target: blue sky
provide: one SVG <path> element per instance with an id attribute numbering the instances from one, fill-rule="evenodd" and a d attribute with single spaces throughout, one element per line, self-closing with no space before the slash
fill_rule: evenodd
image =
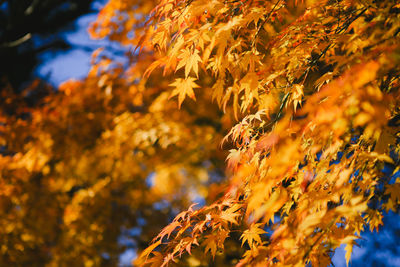
<path id="1" fill-rule="evenodd" d="M 107 47 L 114 52 L 120 54 L 129 49 L 123 47 L 118 44 L 105 40 L 94 40 L 89 37 L 87 29 L 91 22 L 96 20 L 97 13 L 107 0 L 97 0 L 92 5 L 92 12 L 79 18 L 71 25 L 71 29 L 60 33 L 60 38 L 66 41 L 71 47 L 70 49 L 61 52 L 59 51 L 47 50 L 39 54 L 39 62 L 40 62 L 35 71 L 35 75 L 44 79 L 56 86 L 65 81 L 72 78 L 77 79 L 81 79 L 86 76 L 90 68 L 91 53 L 99 47 Z M 53 36 L 44 37 L 42 36 L 35 36 L 34 41 L 39 43 L 47 41 L 46 38 L 56 38 Z M 117 58 L 122 61 L 124 61 L 122 57 Z"/>

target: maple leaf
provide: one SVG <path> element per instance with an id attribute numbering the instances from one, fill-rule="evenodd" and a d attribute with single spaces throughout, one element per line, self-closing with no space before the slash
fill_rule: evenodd
<path id="1" fill-rule="evenodd" d="M 341 240 L 341 241 L 342 244 L 346 244 L 345 251 L 346 251 L 345 255 L 346 263 L 346 267 L 347 265 L 348 267 L 351 256 L 353 248 L 353 245 L 357 243 L 354 240 L 358 239 L 358 237 L 353 235 L 350 235 Z"/>
<path id="2" fill-rule="evenodd" d="M 209 250 L 214 259 L 217 249 L 217 245 L 218 237 L 215 235 L 208 235 L 205 237 L 205 241 L 203 243 L 205 246 L 205 252 L 206 254 Z"/>
<path id="3" fill-rule="evenodd" d="M 378 233 L 379 229 L 379 225 L 383 225 L 382 217 L 383 219 L 383 217 L 381 212 L 374 210 L 368 210 L 367 214 L 365 218 L 369 224 L 370 228 L 370 231 L 373 232 L 375 228 L 376 229 Z"/>
<path id="4" fill-rule="evenodd" d="M 181 225 L 178 221 L 174 221 L 171 223 L 163 229 L 157 237 L 157 239 L 158 237 L 161 241 L 166 234 L 168 239 L 169 238 L 171 234 L 177 227 L 181 227 Z"/>
<path id="5" fill-rule="evenodd" d="M 143 75 L 145 77 L 149 77 L 152 72 L 156 69 L 165 64 L 165 62 L 167 59 L 167 57 L 163 57 L 151 63 L 147 68 Z"/>
<path id="6" fill-rule="evenodd" d="M 237 212 L 241 207 L 241 205 L 239 204 L 234 204 L 233 206 L 221 212 L 220 218 L 224 220 L 233 224 L 238 224 L 237 220 L 236 218 L 241 215 Z"/>
<path id="7" fill-rule="evenodd" d="M 253 222 L 248 230 L 245 230 L 241 236 L 240 239 L 242 239 L 242 247 L 245 242 L 247 242 L 248 243 L 250 248 L 252 249 L 253 248 L 255 243 L 259 244 L 263 243 L 262 242 L 260 235 L 267 233 L 261 228 L 259 227 L 263 225 L 262 223 L 258 223 L 254 224 Z"/>
<path id="8" fill-rule="evenodd" d="M 222 79 L 218 79 L 213 86 L 213 88 L 212 99 L 215 100 L 215 98 L 220 108 L 222 106 L 222 102 L 224 94 L 224 80 Z"/>
<path id="9" fill-rule="evenodd" d="M 189 253 L 187 254 L 191 255 L 191 247 L 193 244 L 198 246 L 199 244 L 195 236 L 189 243 L 188 241 L 188 243 L 185 248 L 185 250 Z"/>
<path id="10" fill-rule="evenodd" d="M 197 79 L 190 77 L 189 77 L 185 79 L 177 78 L 174 82 L 170 84 L 170 86 L 174 86 L 175 88 L 172 92 L 169 98 L 171 98 L 177 95 L 178 95 L 178 104 L 180 109 L 182 103 L 187 95 L 194 100 L 196 100 L 193 88 L 199 88 L 199 87 L 194 81 Z"/>
<path id="11" fill-rule="evenodd" d="M 168 266 L 171 261 L 176 262 L 175 258 L 174 253 L 168 253 L 167 256 L 164 257 L 164 259 L 163 263 L 160 267 Z"/>
<path id="12" fill-rule="evenodd" d="M 146 261 L 147 264 L 151 264 L 150 267 L 157 267 L 161 266 L 164 262 L 164 258 L 162 254 L 162 253 L 155 251 L 153 252 L 154 256 Z"/>
<path id="13" fill-rule="evenodd" d="M 295 113 L 297 108 L 302 102 L 302 97 L 304 93 L 303 94 L 304 86 L 302 85 L 296 84 L 293 89 L 292 93 L 291 98 L 293 102 L 294 109 Z"/>
<path id="14" fill-rule="evenodd" d="M 250 107 L 253 102 L 253 98 L 258 99 L 258 88 L 259 84 L 258 80 L 258 76 L 254 72 L 252 73 L 247 73 L 245 77 L 242 78 L 240 82 L 241 86 L 239 91 L 240 91 L 244 90 L 245 94 L 244 101 L 242 101 L 241 110 L 244 111 L 249 107 Z"/>
<path id="15" fill-rule="evenodd" d="M 152 253 L 155 248 L 161 244 L 161 239 L 159 240 L 148 247 L 144 250 L 143 251 L 140 255 L 140 258 L 144 258 L 146 261 L 151 252 Z"/>
<path id="16" fill-rule="evenodd" d="M 196 49 L 194 49 L 193 54 L 188 47 L 187 49 L 182 50 L 182 52 L 178 57 L 180 60 L 176 69 L 177 70 L 185 66 L 185 77 L 188 78 L 189 74 L 192 69 L 198 78 L 198 65 L 200 61 L 201 63 L 201 59 L 199 55 L 199 51 Z"/>
<path id="17" fill-rule="evenodd" d="M 240 150 L 232 149 L 228 151 L 231 153 L 227 156 L 226 162 L 227 160 L 228 162 L 228 168 L 231 169 L 236 169 L 238 164 L 240 161 L 241 156 L 241 152 Z"/>

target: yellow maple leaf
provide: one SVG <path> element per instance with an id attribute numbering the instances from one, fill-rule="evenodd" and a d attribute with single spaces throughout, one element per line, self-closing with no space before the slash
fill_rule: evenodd
<path id="1" fill-rule="evenodd" d="M 262 229 L 259 227 L 263 225 L 260 223 L 255 223 L 257 224 L 252 224 L 249 229 L 244 231 L 240 238 L 241 240 L 242 238 L 242 247 L 245 242 L 247 242 L 248 243 L 250 248 L 253 248 L 255 243 L 259 244 L 263 243 L 262 242 L 260 235 L 267 233 Z"/>
<path id="2" fill-rule="evenodd" d="M 196 100 L 193 88 L 199 88 L 199 84 L 198 86 L 195 82 L 195 78 L 189 77 L 185 79 L 177 78 L 174 82 L 170 84 L 170 86 L 174 86 L 175 88 L 172 92 L 169 98 L 171 98 L 177 95 L 178 95 L 178 101 L 179 107 L 180 109 L 182 103 L 186 96 L 187 95 L 194 100 Z"/>
<path id="3" fill-rule="evenodd" d="M 224 220 L 233 224 L 238 224 L 236 218 L 240 215 L 238 211 L 241 207 L 242 206 L 238 204 L 234 204 L 233 206 L 221 212 L 220 218 Z"/>
<path id="4" fill-rule="evenodd" d="M 217 250 L 217 236 L 215 235 L 208 235 L 205 240 L 203 244 L 206 246 L 205 248 L 205 252 L 206 254 L 209 250 L 212 255 L 214 258 Z"/>
<path id="5" fill-rule="evenodd" d="M 231 153 L 227 156 L 226 161 L 228 161 L 228 169 L 236 169 L 240 160 L 241 156 L 241 152 L 240 150 L 232 149 L 228 151 Z"/>
<path id="6" fill-rule="evenodd" d="M 185 66 L 185 77 L 187 78 L 190 73 L 191 70 L 194 69 L 193 70 L 197 77 L 198 77 L 198 64 L 201 60 L 200 56 L 199 55 L 199 51 L 196 49 L 194 49 L 193 53 L 188 49 L 190 48 L 185 48 L 187 49 L 181 50 L 182 52 L 178 57 L 180 60 L 178 65 L 176 69 L 177 70 Z"/>

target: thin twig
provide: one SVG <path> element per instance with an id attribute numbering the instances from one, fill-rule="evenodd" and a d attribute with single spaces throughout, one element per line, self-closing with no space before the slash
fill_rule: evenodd
<path id="1" fill-rule="evenodd" d="M 259 26 L 255 35 L 253 39 L 252 44 L 251 46 L 254 47 L 255 45 L 256 39 L 261 30 L 272 14 L 275 10 L 275 9 L 280 2 L 282 0 L 278 0 L 275 4 L 272 9 L 268 14 L 265 19 Z"/>

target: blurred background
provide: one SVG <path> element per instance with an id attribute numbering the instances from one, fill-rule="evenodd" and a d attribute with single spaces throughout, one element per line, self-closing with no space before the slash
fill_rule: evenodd
<path id="1" fill-rule="evenodd" d="M 107 55 L 123 63 L 127 63 L 124 54 L 132 48 L 123 46 L 105 39 L 101 40 L 92 40 L 87 33 L 87 29 L 90 23 L 95 20 L 98 13 L 107 0 L 0 0 L 0 90 L 6 90 L 3 88 L 12 88 L 16 93 L 20 92 L 34 81 L 45 84 L 55 90 L 63 82 L 69 79 L 82 79 L 86 77 L 90 68 L 91 54 L 97 49 L 103 47 Z M 400 266 L 400 216 L 390 213 L 383 218 L 384 224 L 380 229 L 379 233 L 366 230 L 362 235 L 362 239 L 358 242 L 360 246 L 354 248 L 350 266 Z M 141 232 L 136 228 L 123 230 L 118 242 L 126 248 L 119 258 L 119 266 L 129 266 L 136 254 L 136 245 L 133 238 Z M 336 251 L 333 260 L 334 266 L 346 266 L 344 246 Z M 31 101 L 41 97 L 39 92 L 35 95 L 31 95 Z"/>

